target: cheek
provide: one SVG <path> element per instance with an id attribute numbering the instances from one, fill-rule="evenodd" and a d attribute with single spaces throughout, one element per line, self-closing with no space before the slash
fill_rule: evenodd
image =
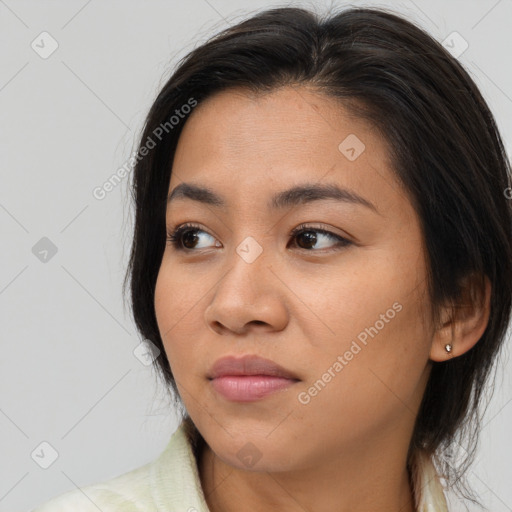
<path id="1" fill-rule="evenodd" d="M 390 242 L 389 246 L 357 248 L 340 255 L 339 264 L 328 266 L 308 267 L 303 270 L 283 270 L 287 281 L 293 283 L 293 293 L 298 299 L 292 313 L 292 320 L 298 322 L 305 333 L 307 338 L 315 347 L 323 350 L 327 348 L 335 352 L 341 350 L 359 335 L 362 343 L 378 330 L 378 338 L 387 338 L 386 332 L 391 334 L 391 325 L 400 325 L 400 329 L 406 328 L 410 331 L 422 326 L 419 321 L 426 306 L 422 297 L 426 279 L 425 268 L 421 255 L 420 248 L 406 243 L 400 248 Z"/>
<path id="2" fill-rule="evenodd" d="M 311 362 L 303 368 L 309 379 L 302 389 L 308 396 L 304 399 L 318 402 L 316 406 L 326 409 L 338 406 L 351 416 L 371 414 L 405 403 L 414 403 L 417 398 L 416 391 L 428 361 L 431 340 L 428 326 L 422 321 L 428 304 L 425 293 L 426 279 L 425 266 L 419 248 L 409 245 L 409 252 L 388 249 L 368 250 L 365 254 L 360 251 L 353 260 L 346 256 L 343 269 L 337 269 L 330 275 L 321 273 L 296 280 L 302 285 L 294 289 L 299 297 L 306 297 L 307 315 L 296 314 L 310 344 L 300 355 L 300 360 Z"/>
<path id="3" fill-rule="evenodd" d="M 180 381 L 180 376 L 191 375 L 190 371 L 193 366 L 193 345 L 190 340 L 200 339 L 200 332 L 202 325 L 197 318 L 198 310 L 205 305 L 200 301 L 205 297 L 208 287 L 201 288 L 201 279 L 191 281 L 185 278 L 183 273 L 176 272 L 175 267 L 163 264 L 159 272 L 155 289 L 155 312 L 158 328 L 171 369 L 176 379 Z"/>
<path id="4" fill-rule="evenodd" d="M 328 436 L 334 445 L 355 446 L 367 439 L 380 435 L 391 425 L 396 425 L 399 418 L 412 418 L 421 400 L 428 357 L 427 341 L 422 329 L 418 323 L 416 305 L 401 297 L 392 313 L 384 308 L 377 308 L 376 312 L 388 313 L 387 320 L 375 320 L 374 315 L 369 315 L 367 325 L 351 336 L 337 337 L 336 343 L 330 342 L 328 353 L 315 349 L 304 359 L 312 362 L 308 372 L 308 379 L 297 391 L 295 398 L 294 416 L 300 424 L 299 430 L 316 430 L 321 423 L 324 437 L 322 442 L 329 446 Z M 340 331 L 344 328 L 340 322 Z"/>

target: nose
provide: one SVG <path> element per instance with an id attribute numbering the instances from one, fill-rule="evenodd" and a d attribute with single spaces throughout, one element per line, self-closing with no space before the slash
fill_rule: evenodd
<path id="1" fill-rule="evenodd" d="M 214 293 L 211 301 L 205 311 L 205 320 L 208 327 L 218 334 L 245 334 L 249 332 L 270 332 L 283 330 L 288 322 L 288 310 L 286 306 L 285 293 L 286 287 L 269 265 L 268 259 L 264 250 L 255 260 L 245 259 L 235 251 L 231 260 L 231 266 L 218 281 L 214 288 Z"/>

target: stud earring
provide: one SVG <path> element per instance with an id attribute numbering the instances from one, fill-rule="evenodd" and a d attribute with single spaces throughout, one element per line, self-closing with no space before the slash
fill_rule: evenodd
<path id="1" fill-rule="evenodd" d="M 445 350 L 447 353 L 451 353 L 452 351 L 452 345 L 450 344 L 446 344 L 445 346 Z"/>

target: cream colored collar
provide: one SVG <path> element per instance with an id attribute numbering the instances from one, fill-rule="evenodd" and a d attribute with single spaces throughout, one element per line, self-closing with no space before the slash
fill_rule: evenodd
<path id="1" fill-rule="evenodd" d="M 431 458 L 423 452 L 418 452 L 413 460 L 412 473 L 413 487 L 415 495 L 416 505 L 417 512 L 448 512 L 447 503 L 443 488 Z"/>

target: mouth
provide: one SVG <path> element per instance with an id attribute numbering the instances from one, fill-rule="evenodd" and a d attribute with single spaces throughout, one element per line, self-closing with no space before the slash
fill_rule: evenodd
<path id="1" fill-rule="evenodd" d="M 251 355 L 238 358 L 230 356 L 219 359 L 213 366 L 207 376 L 214 390 L 228 400 L 239 402 L 250 402 L 262 399 L 279 391 L 283 391 L 301 380 L 296 375 L 274 362 L 255 355 Z"/>

